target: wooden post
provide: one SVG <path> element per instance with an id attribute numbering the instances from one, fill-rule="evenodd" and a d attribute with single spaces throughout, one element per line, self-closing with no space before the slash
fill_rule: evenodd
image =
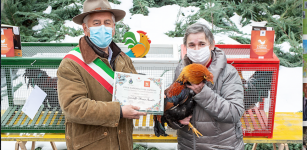
<path id="1" fill-rule="evenodd" d="M 256 150 L 257 144 L 259 143 L 254 143 L 252 150 Z"/>
<path id="2" fill-rule="evenodd" d="M 54 142 L 50 141 L 50 143 L 52 147 L 53 150 L 57 150 L 56 146 Z"/>
<path id="3" fill-rule="evenodd" d="M 289 150 L 289 148 L 287 143 L 285 143 L 285 149 L 288 150 Z"/>
<path id="4" fill-rule="evenodd" d="M 273 143 L 273 150 L 277 150 L 276 147 L 276 143 Z"/>
<path id="5" fill-rule="evenodd" d="M 31 150 L 35 150 L 35 141 L 32 141 L 32 145 Z"/>
<path id="6" fill-rule="evenodd" d="M 19 146 L 18 141 L 15 143 L 15 150 L 19 150 Z"/>
<path id="7" fill-rule="evenodd" d="M 26 146 L 27 141 L 17 141 L 15 145 L 15 150 L 19 150 L 19 146 L 21 150 L 27 150 L 25 144 Z"/>
<path id="8" fill-rule="evenodd" d="M 286 146 L 282 143 L 281 143 L 278 149 L 279 150 L 284 150 L 284 146 Z"/>

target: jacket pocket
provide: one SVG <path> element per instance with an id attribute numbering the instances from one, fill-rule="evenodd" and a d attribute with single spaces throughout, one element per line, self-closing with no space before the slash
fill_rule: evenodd
<path id="1" fill-rule="evenodd" d="M 67 122 L 66 120 L 65 125 L 65 135 L 66 141 L 67 145 L 66 143 L 68 149 L 72 149 L 72 144 L 71 137 L 72 137 L 71 133 L 72 127 L 72 123 L 71 122 Z"/>
<path id="2" fill-rule="evenodd" d="M 244 137 L 243 136 L 242 130 L 242 126 L 241 122 L 239 122 L 235 124 L 235 130 L 237 139 Z"/>
<path id="3" fill-rule="evenodd" d="M 74 145 L 74 149 L 79 149 L 89 145 L 90 144 L 91 144 L 97 141 L 107 137 L 109 133 L 108 132 L 106 128 L 102 127 L 97 127 L 97 128 L 89 132 L 79 135 L 74 138 L 73 137 Z"/>

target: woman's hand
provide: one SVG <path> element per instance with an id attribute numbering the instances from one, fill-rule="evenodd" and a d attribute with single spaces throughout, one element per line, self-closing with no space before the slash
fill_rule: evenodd
<path id="1" fill-rule="evenodd" d="M 201 92 L 205 84 L 206 83 L 200 82 L 202 83 L 196 84 L 187 85 L 187 87 L 193 90 L 195 94 L 197 94 Z"/>
<path id="2" fill-rule="evenodd" d="M 179 122 L 183 125 L 188 125 L 190 122 L 190 118 L 191 120 L 192 115 L 191 115 L 187 117 L 182 120 L 179 120 Z"/>

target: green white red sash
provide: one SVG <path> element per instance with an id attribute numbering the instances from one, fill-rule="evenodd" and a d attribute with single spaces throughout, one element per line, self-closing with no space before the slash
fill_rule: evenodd
<path id="1" fill-rule="evenodd" d="M 103 61 L 98 58 L 95 59 L 92 63 L 88 64 L 85 63 L 81 54 L 79 47 L 75 47 L 74 49 L 67 54 L 63 59 L 68 58 L 73 60 L 81 66 L 92 76 L 109 92 L 112 94 L 113 94 L 113 87 L 114 71 L 109 68 Z"/>

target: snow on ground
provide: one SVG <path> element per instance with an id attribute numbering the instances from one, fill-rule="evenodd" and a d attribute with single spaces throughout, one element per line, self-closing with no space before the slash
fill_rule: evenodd
<path id="1" fill-rule="evenodd" d="M 263 27 L 266 25 L 267 21 L 257 22 L 256 22 L 252 20 L 251 19 L 251 23 L 241 28 L 238 29 L 244 33 L 249 34 L 251 34 L 252 28 L 252 26 L 256 26 Z"/>
<path id="2" fill-rule="evenodd" d="M 293 55 L 296 53 L 288 51 L 290 50 L 291 46 L 289 42 L 284 42 L 281 44 L 275 44 L 275 46 L 280 47 L 280 50 L 285 53 L 289 52 L 289 53 Z"/>
<path id="3" fill-rule="evenodd" d="M 142 30 L 146 32 L 149 37 L 154 44 L 161 44 L 168 43 L 166 44 L 175 43 L 182 43 L 182 38 L 171 38 L 164 34 L 165 33 L 171 30 L 175 30 L 175 22 L 182 19 L 182 17 L 181 13 L 184 13 L 186 17 L 187 16 L 197 12 L 200 9 L 197 7 L 190 7 L 184 8 L 177 5 L 169 5 L 158 8 L 148 8 L 149 12 L 148 16 L 145 16 L 141 14 L 136 14 L 131 16 L 131 14 L 129 10 L 132 6 L 132 0 L 124 0 L 126 1 L 122 1 L 120 5 L 113 4 L 112 8 L 118 9 L 122 9 L 126 11 L 126 15 L 123 21 L 126 24 L 132 29 L 129 31 L 135 32 L 138 30 Z M 177 18 L 177 16 L 180 9 L 181 12 Z M 161 16 L 165 16 L 166 17 L 161 17 Z"/>
<path id="4" fill-rule="evenodd" d="M 52 10 L 52 7 L 50 6 L 49 5 L 45 11 L 43 11 L 43 13 L 48 14 L 50 14 Z"/>
<path id="5" fill-rule="evenodd" d="M 242 19 L 243 18 L 236 13 L 233 14 L 235 15 L 231 17 L 230 20 L 235 24 L 237 28 L 242 28 L 242 24 L 240 22 Z"/>
<path id="6" fill-rule="evenodd" d="M 228 36 L 227 34 L 223 33 L 216 33 L 218 34 L 214 34 L 215 43 L 221 43 L 221 42 L 225 44 L 240 44 L 240 43 L 233 39 L 229 37 Z"/>
<path id="7" fill-rule="evenodd" d="M 36 31 L 39 30 L 43 29 L 48 23 L 52 23 L 54 21 L 50 19 L 42 19 L 38 18 L 38 22 L 39 24 L 32 27 L 32 30 Z"/>
<path id="8" fill-rule="evenodd" d="M 276 112 L 295 112 L 302 111 L 302 96 L 303 98 L 302 89 L 302 82 L 303 84 L 302 77 L 302 67 L 289 68 L 281 66 L 280 67 L 279 73 L 278 84 L 276 102 Z"/>
<path id="9" fill-rule="evenodd" d="M 233 14 L 235 15 L 231 17 L 230 20 L 236 25 L 239 30 L 245 34 L 249 34 L 250 35 L 252 30 L 252 26 L 257 26 L 264 27 L 266 25 L 267 21 L 257 22 L 256 22 L 252 20 L 249 22 L 252 22 L 248 24 L 243 27 L 242 28 L 242 24 L 240 22 L 242 19 L 243 18 L 236 13 Z M 272 16 L 277 18 L 279 16 L 277 15 Z"/>
<path id="10" fill-rule="evenodd" d="M 80 6 L 84 4 L 77 3 L 73 4 L 75 3 L 71 3 L 71 4 L 64 7 L 65 8 L 74 8 L 76 4 L 77 5 Z M 82 12 L 83 12 L 83 6 L 82 9 L 79 10 Z"/>
<path id="11" fill-rule="evenodd" d="M 279 19 L 280 17 L 280 15 L 273 15 L 272 17 L 276 19 Z"/>

